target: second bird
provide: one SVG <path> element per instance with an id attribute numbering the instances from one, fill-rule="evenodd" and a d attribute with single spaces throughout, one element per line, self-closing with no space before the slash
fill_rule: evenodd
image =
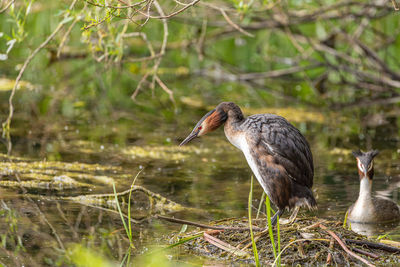
<path id="1" fill-rule="evenodd" d="M 278 216 L 281 216 L 286 208 L 289 209 L 299 206 L 308 206 L 308 208 L 316 208 L 316 201 L 311 190 L 313 183 L 314 168 L 312 154 L 308 143 L 300 131 L 291 124 L 283 117 L 271 114 L 259 114 L 250 116 L 245 118 L 240 108 L 235 103 L 229 102 L 222 102 L 217 107 L 206 114 L 197 124 L 189 135 L 180 145 L 184 145 L 194 139 L 216 129 L 225 123 L 224 130 L 226 136 L 229 141 L 243 152 L 248 163 L 252 171 L 260 184 L 274 205 L 278 207 L 278 212 L 274 215 L 271 221 L 272 225 L 276 224 Z"/>

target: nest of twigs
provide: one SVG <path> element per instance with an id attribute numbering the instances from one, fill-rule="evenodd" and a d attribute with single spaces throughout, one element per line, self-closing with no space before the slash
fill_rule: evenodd
<path id="1" fill-rule="evenodd" d="M 313 218 L 297 218 L 295 222 L 288 224 L 280 224 L 280 236 L 279 240 L 281 255 L 280 260 L 281 264 L 294 265 L 337 265 L 341 266 L 350 264 L 361 266 L 365 264 L 369 266 L 380 265 L 400 265 L 400 248 L 384 244 L 376 240 L 370 240 L 345 228 L 342 222 L 324 220 Z M 192 253 L 220 260 L 238 263 L 255 263 L 252 241 L 248 227 L 248 219 L 234 219 L 217 221 L 210 224 L 210 228 L 227 228 L 225 229 L 205 229 L 204 225 L 193 231 L 174 236 L 179 240 L 190 240 L 183 243 L 185 248 Z M 254 229 L 253 233 L 259 259 L 261 265 L 279 264 L 274 254 L 274 250 L 268 230 L 260 231 L 266 224 L 266 220 L 254 220 L 252 224 Z M 278 255 L 278 239 L 276 226 L 273 230 L 276 255 Z M 233 227 L 242 229 L 233 229 Z"/>

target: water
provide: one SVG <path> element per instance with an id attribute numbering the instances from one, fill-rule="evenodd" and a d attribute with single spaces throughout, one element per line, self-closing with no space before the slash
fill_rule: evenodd
<path id="1" fill-rule="evenodd" d="M 37 265 L 62 263 L 67 264 L 72 260 L 66 256 L 79 244 L 101 251 L 105 258 L 120 262 L 124 256 L 128 242 L 119 215 L 110 211 L 84 205 L 65 199 L 72 196 L 109 193 L 113 193 L 112 184 L 114 180 L 118 192 L 128 189 L 138 171 L 143 169 L 136 183 L 190 209 L 185 211 L 168 213 L 167 215 L 204 222 L 223 218 L 247 216 L 247 202 L 250 184 L 251 172 L 242 154 L 227 141 L 221 129 L 193 142 L 185 148 L 176 147 L 208 108 L 198 108 L 185 106 L 178 117 L 165 121 L 156 116 L 147 117 L 145 113 L 136 115 L 143 118 L 118 119 L 112 122 L 72 123 L 61 120 L 43 135 L 43 129 L 34 128 L 27 131 L 18 121 L 15 126 L 13 155 L 17 157 L 13 161 L 21 168 L 18 172 L 24 181 L 40 177 L 49 183 L 58 175 L 66 175 L 87 186 L 60 190 L 32 187 L 25 195 L 19 186 L 0 186 L 0 230 L 1 241 L 7 245 L 0 248 L 0 263 L 21 265 L 28 262 Z M 382 152 L 376 157 L 373 190 L 399 203 L 400 164 L 399 159 L 399 128 L 398 111 L 394 106 L 390 111 L 379 107 L 340 111 L 316 110 L 293 106 L 291 108 L 245 109 L 247 115 L 262 112 L 275 112 L 285 116 L 303 132 L 310 143 L 314 157 L 315 175 L 313 188 L 319 208 L 316 212 L 301 211 L 300 216 L 314 215 L 332 220 L 343 221 L 347 208 L 357 199 L 359 186 L 356 162 L 350 151 L 354 149 L 378 149 Z M 168 223 L 144 216 L 133 226 L 135 246 L 142 251 L 155 244 L 168 243 L 163 238 L 164 234 L 179 230 L 181 226 Z M 382 228 L 380 235 L 389 232 L 391 239 L 400 241 L 400 226 L 393 229 Z M 258 206 L 258 199 L 262 193 L 261 187 L 257 184 L 254 190 L 254 208 Z M 16 181 L 15 173 L 6 174 L 3 170 L 2 180 Z M 38 166 L 34 164 L 44 159 L 55 164 Z M 380 118 L 373 120 L 372 114 L 387 114 Z M 179 251 L 175 257 L 186 257 L 185 251 Z M 17 162 L 31 163 L 23 168 Z M 135 219 L 141 218 L 141 212 L 137 210 Z M 3 157 L 3 168 L 7 160 Z M 69 253 L 60 253 L 63 249 Z"/>

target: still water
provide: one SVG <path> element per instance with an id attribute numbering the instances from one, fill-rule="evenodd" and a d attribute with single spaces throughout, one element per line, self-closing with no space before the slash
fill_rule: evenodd
<path id="1" fill-rule="evenodd" d="M 190 131 L 197 121 L 211 106 L 199 107 L 183 105 L 176 118 L 165 121 L 156 116 L 137 114 L 129 118 L 119 117 L 113 123 L 68 121 L 60 120 L 58 124 L 44 130 L 40 128 L 25 129 L 22 123 L 15 123 L 13 164 L 3 154 L 0 175 L 2 182 L 0 189 L 0 234 L 3 245 L 0 249 L 0 263 L 22 265 L 28 263 L 33 266 L 60 264 L 68 264 L 64 251 L 70 251 L 73 244 L 80 244 L 94 249 L 109 259 L 120 263 L 129 244 L 118 213 L 112 212 L 100 205 L 87 205 L 74 201 L 70 197 L 113 193 L 113 182 L 117 192 L 128 190 L 137 173 L 142 170 L 135 183 L 187 208 L 182 211 L 164 210 L 165 215 L 204 222 L 223 218 L 247 216 L 247 203 L 250 186 L 251 172 L 242 154 L 226 140 L 222 128 L 181 148 L 177 146 Z M 260 113 L 274 113 L 284 116 L 302 131 L 310 143 L 314 157 L 315 173 L 313 190 L 318 203 L 318 210 L 314 212 L 301 211 L 299 216 L 315 215 L 322 218 L 343 221 L 347 208 L 357 199 L 359 186 L 356 162 L 350 152 L 355 149 L 379 149 L 381 153 L 375 159 L 375 175 L 373 183 L 373 191 L 400 204 L 399 194 L 400 178 L 400 157 L 399 119 L 400 109 L 375 107 L 367 109 L 358 108 L 344 111 L 318 111 L 302 107 L 286 107 L 266 108 L 244 108 L 245 115 Z M 138 200 L 132 216 L 139 221 L 133 225 L 135 247 L 142 251 L 155 244 L 165 244 L 169 242 L 162 237 L 167 233 L 180 231 L 180 226 L 153 219 L 153 214 L 146 211 L 147 206 Z M 389 229 L 374 229 L 374 235 L 390 233 L 387 237 L 400 242 L 400 226 Z M 253 208 L 257 208 L 262 191 L 258 183 L 254 190 Z M 70 179 L 69 187 L 56 182 Z"/>

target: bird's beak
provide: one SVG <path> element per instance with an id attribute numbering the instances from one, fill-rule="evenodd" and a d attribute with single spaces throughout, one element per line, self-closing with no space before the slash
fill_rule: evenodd
<path id="1" fill-rule="evenodd" d="M 361 172 L 363 173 L 364 177 L 368 177 L 367 174 L 367 170 L 365 166 L 362 166 Z"/>
<path id="2" fill-rule="evenodd" d="M 199 131 L 192 131 L 182 142 L 179 146 L 182 146 L 186 144 L 198 136 Z"/>

